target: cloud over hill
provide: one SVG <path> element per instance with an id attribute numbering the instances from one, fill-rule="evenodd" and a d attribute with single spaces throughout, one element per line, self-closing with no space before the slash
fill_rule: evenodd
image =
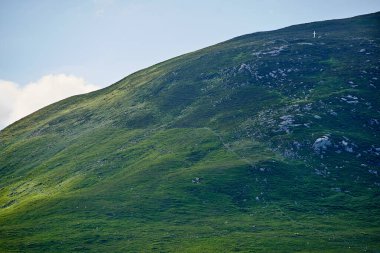
<path id="1" fill-rule="evenodd" d="M 0 129 L 1 129 L 29 114 L 50 104 L 71 96 L 89 92 L 100 88 L 99 86 L 89 83 L 82 78 L 73 75 L 59 74 L 49 74 L 51 75 L 46 75 L 35 81 L 29 83 L 23 86 L 10 81 L 0 80 Z"/>

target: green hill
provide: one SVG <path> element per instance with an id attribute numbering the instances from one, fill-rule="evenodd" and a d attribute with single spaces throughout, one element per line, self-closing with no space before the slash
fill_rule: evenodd
<path id="1" fill-rule="evenodd" d="M 274 31 L 249 34 L 194 52 L 177 57 L 137 72 L 102 90 L 69 98 L 44 108 L 3 129 L 0 134 L 0 252 L 323 252 L 380 252 L 380 246 L 380 35 L 380 12 L 348 19 L 327 21 L 298 25 Z"/>

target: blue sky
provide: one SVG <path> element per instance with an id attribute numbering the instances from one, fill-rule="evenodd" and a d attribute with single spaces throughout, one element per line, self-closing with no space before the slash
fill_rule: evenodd
<path id="1" fill-rule="evenodd" d="M 184 53 L 190 52 L 243 34 L 276 29 L 299 23 L 348 17 L 380 11 L 380 0 L 330 0 L 326 1 L 304 0 L 188 0 L 70 0 L 0 0 L 0 129 L 20 118 L 40 108 L 63 98 L 107 86 L 140 69 Z"/>
<path id="2" fill-rule="evenodd" d="M 108 85 L 135 71 L 166 59 L 247 33 L 275 29 L 294 24 L 320 20 L 348 17 L 380 10 L 380 0 L 333 0 L 325 1 L 291 0 L 242 0 L 226 1 L 206 0 L 196 1 L 142 0 L 138 1 L 128 0 L 123 1 L 111 0 L 67 0 L 63 1 L 43 0 L 36 1 L 26 0 L 0 0 L 0 79 L 25 84 L 46 74 L 63 73 L 76 75 L 101 86 Z"/>

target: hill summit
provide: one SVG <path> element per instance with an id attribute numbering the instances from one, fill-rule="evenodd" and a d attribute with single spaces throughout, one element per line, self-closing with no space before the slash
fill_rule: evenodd
<path id="1" fill-rule="evenodd" d="M 347 19 L 318 22 L 293 26 L 278 30 L 244 35 L 216 45 L 177 57 L 137 72 L 102 90 L 66 99 L 39 110 L 6 128 L 0 132 L 0 252 L 7 252 L 302 252 L 360 252 L 380 250 L 380 110 L 380 12 Z"/>

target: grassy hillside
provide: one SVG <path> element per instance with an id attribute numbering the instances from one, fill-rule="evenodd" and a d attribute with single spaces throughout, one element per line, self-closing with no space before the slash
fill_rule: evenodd
<path id="1" fill-rule="evenodd" d="M 347 19 L 303 24 L 274 31 L 249 34 L 194 52 L 177 57 L 137 72 L 102 90 L 69 98 L 44 108 L 0 131 L 0 252 L 309 252 L 380 252 L 380 80 L 380 13 Z M 317 39 L 311 34 L 316 30 Z"/>

